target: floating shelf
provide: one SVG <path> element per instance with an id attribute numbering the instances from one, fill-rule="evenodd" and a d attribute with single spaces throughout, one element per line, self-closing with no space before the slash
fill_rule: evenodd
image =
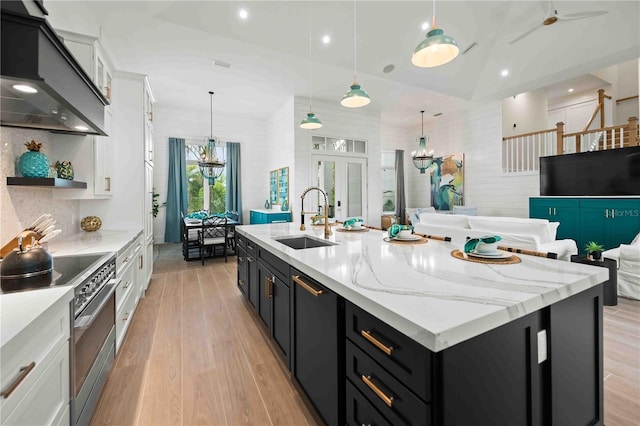
<path id="1" fill-rule="evenodd" d="M 85 182 L 56 178 L 41 178 L 19 177 L 7 177 L 7 185 L 20 186 L 50 187 L 61 188 L 72 188 L 87 189 L 87 183 Z"/>

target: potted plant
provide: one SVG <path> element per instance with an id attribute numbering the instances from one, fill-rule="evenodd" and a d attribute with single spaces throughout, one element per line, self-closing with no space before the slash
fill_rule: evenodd
<path id="1" fill-rule="evenodd" d="M 604 247 L 601 245 L 593 241 L 591 241 L 585 245 L 585 250 L 587 254 L 587 258 L 590 260 L 601 260 L 602 254 Z"/>

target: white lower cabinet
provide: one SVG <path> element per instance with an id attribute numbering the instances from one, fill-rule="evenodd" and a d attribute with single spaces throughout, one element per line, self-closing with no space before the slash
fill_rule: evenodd
<path id="1" fill-rule="evenodd" d="M 117 264 L 116 269 L 119 282 L 115 292 L 116 314 L 116 352 L 119 350 L 132 319 L 134 312 L 141 297 L 143 297 L 145 288 L 142 278 L 144 267 L 144 255 L 145 253 L 143 236 L 141 232 L 116 259 Z"/>
<path id="2" fill-rule="evenodd" d="M 70 379 L 69 366 L 70 353 L 69 342 L 71 324 L 69 299 L 57 301 L 0 349 L 0 384 L 2 395 L 0 399 L 0 425 L 39 425 L 64 423 L 69 424 Z"/>
<path id="3" fill-rule="evenodd" d="M 9 425 L 30 425 L 69 424 L 69 345 L 67 341 L 55 354 L 31 388 L 3 423 Z"/>

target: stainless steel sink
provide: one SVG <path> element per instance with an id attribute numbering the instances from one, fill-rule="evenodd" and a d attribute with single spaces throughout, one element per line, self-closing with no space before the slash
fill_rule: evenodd
<path id="1" fill-rule="evenodd" d="M 277 241 L 287 246 L 297 250 L 336 245 L 336 243 L 315 238 L 307 236 L 301 236 L 297 237 L 289 237 L 273 238 Z"/>

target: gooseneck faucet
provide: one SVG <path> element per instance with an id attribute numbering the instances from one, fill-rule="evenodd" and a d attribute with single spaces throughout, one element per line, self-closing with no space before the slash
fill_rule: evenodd
<path id="1" fill-rule="evenodd" d="M 313 190 L 317 190 L 323 195 L 324 199 L 324 213 L 322 217 L 324 218 L 324 235 L 327 239 L 332 233 L 329 225 L 328 218 L 328 199 L 326 194 L 323 190 L 318 187 L 310 187 L 303 191 L 301 198 L 301 221 L 300 230 L 305 230 L 304 218 L 305 214 L 314 214 L 318 212 L 304 212 L 304 199 L 307 193 Z"/>

